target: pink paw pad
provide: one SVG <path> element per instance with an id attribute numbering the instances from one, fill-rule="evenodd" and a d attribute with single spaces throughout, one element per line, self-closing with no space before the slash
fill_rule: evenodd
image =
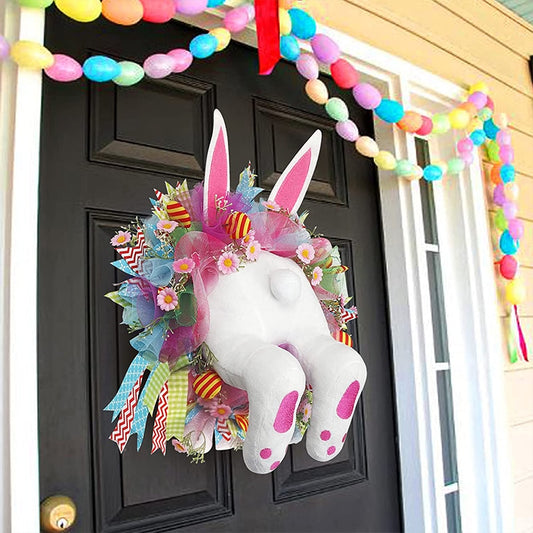
<path id="1" fill-rule="evenodd" d="M 270 448 L 265 448 L 260 451 L 260 455 L 262 459 L 267 459 L 271 456 L 272 452 Z"/>
<path id="2" fill-rule="evenodd" d="M 271 471 L 275 470 L 279 465 L 280 463 L 280 461 L 276 461 L 273 463 L 272 464 L 270 468 Z"/>
<path id="3" fill-rule="evenodd" d="M 327 450 L 327 454 L 330 455 L 334 454 L 336 450 L 336 447 L 334 446 L 330 446 Z"/>
<path id="4" fill-rule="evenodd" d="M 285 396 L 282 400 L 274 422 L 274 429 L 279 433 L 284 433 L 290 430 L 292 426 L 294 418 L 294 414 L 299 397 L 298 392 L 296 391 L 292 391 Z"/>
<path id="5" fill-rule="evenodd" d="M 343 419 L 349 419 L 353 412 L 358 393 L 360 389 L 360 383 L 356 380 L 349 385 L 343 395 L 337 407 L 336 412 L 339 417 Z"/>
<path id="6" fill-rule="evenodd" d="M 330 431 L 326 430 L 325 430 L 321 432 L 320 435 L 321 440 L 326 441 L 330 439 L 331 438 L 331 434 Z"/>

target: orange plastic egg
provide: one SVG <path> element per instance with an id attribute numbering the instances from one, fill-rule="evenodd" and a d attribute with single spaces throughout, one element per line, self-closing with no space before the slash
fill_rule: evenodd
<path id="1" fill-rule="evenodd" d="M 311 79 L 306 83 L 305 88 L 306 93 L 310 99 L 316 103 L 323 105 L 328 101 L 329 97 L 328 90 L 326 86 L 321 80 L 317 79 Z"/>
<path id="2" fill-rule="evenodd" d="M 502 182 L 500 174 L 500 170 L 502 165 L 501 163 L 497 163 L 492 166 L 492 168 L 490 172 L 490 178 L 492 182 L 496 185 L 500 184 Z"/>
<path id="3" fill-rule="evenodd" d="M 423 121 L 422 117 L 419 113 L 412 111 L 406 111 L 403 117 L 397 124 L 400 129 L 407 132 L 414 133 L 422 127 Z"/>
<path id="4" fill-rule="evenodd" d="M 144 11 L 142 3 L 138 0 L 102 0 L 102 13 L 104 17 L 114 23 L 126 26 L 133 25 L 140 21 L 142 19 Z"/>

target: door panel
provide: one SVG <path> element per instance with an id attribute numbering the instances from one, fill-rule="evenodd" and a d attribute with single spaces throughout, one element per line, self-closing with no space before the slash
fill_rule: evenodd
<path id="1" fill-rule="evenodd" d="M 93 84 L 85 80 L 65 85 L 45 80 L 42 131 L 39 237 L 39 370 L 41 497 L 63 493 L 75 499 L 79 511 L 78 532 L 226 531 L 398 531 L 401 526 L 390 360 L 377 177 L 373 165 L 334 133 L 335 123 L 303 94 L 303 82 L 292 66 L 282 62 L 270 77 L 258 77 L 256 51 L 234 43 L 221 56 L 197 62 L 184 74 L 161 80 L 146 80 L 132 88 Z M 119 308 L 103 297 L 123 278 L 109 263 L 117 258 L 108 240 L 120 226 L 149 213 L 148 197 L 167 180 L 188 179 L 191 188 L 202 179 L 215 106 L 224 113 L 229 135 L 233 189 L 250 158 L 259 176 L 259 185 L 270 190 L 285 166 L 317 127 L 324 133 L 319 163 L 302 209 L 311 209 L 308 227 L 316 226 L 340 248 L 344 263 L 350 267 L 348 285 L 362 316 L 350 325 L 355 343 L 369 368 L 367 384 L 342 453 L 329 463 L 317 463 L 307 456 L 304 443 L 291 447 L 282 465 L 270 476 L 258 476 L 246 470 L 240 452 L 209 452 L 202 464 L 195 465 L 168 445 L 167 455 L 150 454 L 152 420 L 148 424 L 139 453 L 133 436 L 122 455 L 108 438 L 114 426 L 108 413 L 101 411 L 115 393 L 134 354 Z M 150 54 L 186 45 L 198 31 L 175 22 L 163 25 L 140 24 L 131 28 L 118 27 L 104 21 L 76 26 L 51 8 L 47 12 L 46 46 L 82 60 L 95 52 L 140 62 Z M 351 113 L 364 133 L 372 134 L 372 115 L 350 104 Z M 337 92 L 331 80 L 326 80 L 332 94 Z"/>

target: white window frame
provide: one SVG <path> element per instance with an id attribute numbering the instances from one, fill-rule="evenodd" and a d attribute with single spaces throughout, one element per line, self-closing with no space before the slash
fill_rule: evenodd
<path id="1" fill-rule="evenodd" d="M 482 171 L 478 160 L 467 173 L 436 186 L 435 199 L 439 212 L 447 212 L 465 241 L 450 247 L 451 235 L 445 235 L 451 220 L 439 220 L 442 255 L 442 273 L 447 289 L 453 287 L 446 300 L 446 319 L 453 344 L 449 351 L 461 355 L 451 360 L 454 384 L 454 399 L 466 408 L 455 412 L 458 446 L 462 526 L 465 532 L 513 531 L 512 482 L 507 452 L 503 360 Z M 0 340 L 2 347 L 0 393 L 3 418 L 0 445 L 0 473 L 4 498 L 0 499 L 0 521 L 14 532 L 38 531 L 39 500 L 37 374 L 37 250 L 41 73 L 18 70 L 6 62 L 0 68 L 0 174 L 3 185 L 0 202 L 5 231 L 1 235 L 3 281 L 9 281 L 11 293 L 4 282 L 0 287 Z M 397 413 L 404 531 L 446 532 L 446 513 L 440 497 L 443 485 L 438 419 L 428 406 L 436 396 L 434 365 L 425 354 L 432 353 L 431 325 L 419 184 L 396 178 L 391 172 L 379 172 Z M 378 86 L 384 95 L 401 100 L 407 108 L 438 110 L 462 99 L 463 89 L 407 62 L 332 29 L 321 27 L 320 31 L 336 39 L 344 53 L 367 80 Z M 41 10 L 19 9 L 13 1 L 0 6 L 0 31 L 11 41 L 23 38 L 42 42 L 45 16 Z M 376 120 L 376 137 L 381 147 L 414 161 L 415 157 L 414 137 Z M 224 11 L 218 8 L 188 21 L 200 27 L 211 27 Z M 238 37 L 251 45 L 255 40 L 252 26 Z M 462 304 L 458 314 L 450 295 Z M 23 286 L 24 299 L 15 297 Z M 20 205 L 24 205 L 24 219 L 20 219 Z M 462 262 L 464 269 L 457 273 L 457 264 Z M 438 207 L 449 200 L 444 211 Z"/>

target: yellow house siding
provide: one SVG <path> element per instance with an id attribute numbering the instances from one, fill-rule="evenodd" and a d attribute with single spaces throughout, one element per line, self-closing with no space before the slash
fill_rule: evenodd
<path id="1" fill-rule="evenodd" d="M 395 55 L 466 88 L 476 81 L 488 82 L 498 110 L 506 112 L 510 118 L 515 150 L 515 162 L 518 183 L 521 191 L 519 215 L 525 223 L 525 235 L 519 257 L 522 263 L 521 274 L 527 283 L 530 299 L 521 308 L 525 333 L 533 352 L 533 89 L 528 66 L 528 57 L 533 54 L 533 27 L 494 0 L 308 0 L 307 3 L 322 23 Z M 533 363 L 520 363 L 510 366 L 505 348 L 508 427 L 515 485 L 516 532 L 533 532 Z M 506 326 L 507 309 L 502 298 L 503 284 L 498 280 L 502 326 Z M 487 179 L 487 203 L 491 211 L 491 186 Z M 493 242 L 497 247 L 497 233 L 493 231 Z"/>

